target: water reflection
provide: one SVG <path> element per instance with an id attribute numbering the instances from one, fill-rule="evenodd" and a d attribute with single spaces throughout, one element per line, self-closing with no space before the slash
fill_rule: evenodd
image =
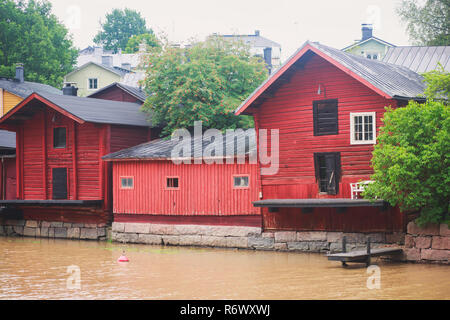
<path id="1" fill-rule="evenodd" d="M 21 238 L 0 238 L 0 299 L 450 299 L 450 270 L 449 266 L 390 263 L 374 260 L 381 268 L 381 290 L 369 290 L 366 286 L 368 275 L 364 266 L 358 264 L 343 269 L 339 263 L 328 261 L 322 254 L 308 254 L 238 250 L 113 244 L 104 242 L 75 241 Z M 76 266 L 80 268 L 81 290 L 67 289 L 67 279 L 71 276 L 67 272 L 68 266 Z M 131 262 L 125 263 L 116 262 L 124 249 Z"/>

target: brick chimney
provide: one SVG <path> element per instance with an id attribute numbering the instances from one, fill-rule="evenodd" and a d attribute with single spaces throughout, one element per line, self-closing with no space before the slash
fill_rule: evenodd
<path id="1" fill-rule="evenodd" d="M 373 28 L 372 24 L 362 24 L 362 41 L 366 40 L 372 37 L 373 29 Z"/>
<path id="2" fill-rule="evenodd" d="M 17 63 L 16 66 L 16 73 L 15 80 L 19 82 L 19 83 L 23 83 L 24 81 L 24 70 L 23 63 Z"/>

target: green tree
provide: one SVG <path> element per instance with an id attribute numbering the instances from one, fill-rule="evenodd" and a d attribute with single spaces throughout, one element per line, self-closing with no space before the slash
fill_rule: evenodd
<path id="1" fill-rule="evenodd" d="M 152 29 L 147 29 L 145 20 L 138 11 L 125 8 L 124 10 L 114 9 L 111 13 L 107 14 L 105 23 L 101 23 L 102 30 L 94 37 L 94 43 L 101 45 L 107 50 L 112 50 L 117 53 L 119 49 L 125 50 L 127 46 L 129 39 L 134 36 L 144 34 L 153 34 Z"/>
<path id="2" fill-rule="evenodd" d="M 194 43 L 191 47 L 183 49 L 164 44 L 163 49 L 151 51 L 147 58 L 148 67 L 146 73 L 145 87 L 150 95 L 143 106 L 143 110 L 151 113 L 154 121 L 164 127 L 162 135 L 171 134 L 176 128 L 190 128 L 194 125 L 194 121 L 203 121 L 204 128 L 216 128 L 220 130 L 228 128 L 249 127 L 253 125 L 249 117 L 239 117 L 234 115 L 234 111 L 239 104 L 246 99 L 249 94 L 264 81 L 268 73 L 264 63 L 261 59 L 251 55 L 248 47 L 241 42 L 231 42 L 218 37 L 212 37 L 204 42 Z"/>
<path id="3" fill-rule="evenodd" d="M 420 226 L 429 223 L 450 222 L 449 210 L 450 192 L 450 109 L 447 100 L 434 100 L 433 94 L 437 92 L 441 96 L 442 90 L 432 87 L 437 83 L 442 84 L 442 79 L 446 76 L 448 89 L 449 81 L 448 73 L 442 72 L 429 72 L 426 76 L 428 87 L 427 92 L 431 93 L 426 102 L 422 104 L 412 101 L 404 108 L 393 109 L 388 107 L 383 120 L 384 125 L 380 129 L 380 134 L 373 152 L 372 164 L 374 171 L 372 178 L 375 182 L 367 187 L 363 197 L 371 199 L 384 199 L 394 206 L 398 205 L 403 212 L 420 212 L 419 217 L 416 221 Z"/>
<path id="4" fill-rule="evenodd" d="M 416 44 L 421 45 L 433 46 L 434 45 L 450 45 L 450 0 L 427 0 L 423 6 L 419 5 L 417 0 L 403 0 L 397 8 L 397 12 L 401 18 L 407 25 L 407 30 L 411 38 Z"/>
<path id="5" fill-rule="evenodd" d="M 24 1 L 0 0 L 0 75 L 7 77 L 15 77 L 15 64 L 19 62 L 24 63 L 26 80 L 48 84 L 57 87 L 61 87 L 64 75 L 72 71 L 77 59 L 78 51 L 74 46 L 66 28 L 51 12 L 52 5 L 47 1 Z"/>
<path id="6" fill-rule="evenodd" d="M 143 33 L 145 34 L 136 35 L 131 37 L 128 41 L 125 49 L 125 53 L 134 53 L 138 52 L 141 44 L 145 43 L 146 47 L 160 47 L 160 43 L 156 36 L 154 34 L 150 33 Z"/>

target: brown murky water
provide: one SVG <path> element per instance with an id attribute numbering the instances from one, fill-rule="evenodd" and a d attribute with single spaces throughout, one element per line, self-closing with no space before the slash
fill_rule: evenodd
<path id="1" fill-rule="evenodd" d="M 329 261 L 322 254 L 309 254 L 173 247 L 165 247 L 138 245 L 127 245 L 81 241 L 16 238 L 0 238 L 0 299 L 228 299 L 450 299 L 450 266 L 391 263 L 375 260 L 381 271 L 380 289 L 367 289 L 367 280 L 370 275 L 364 266 L 356 264 L 348 268 L 342 268 L 339 263 Z M 69 266 L 79 266 L 81 289 L 71 288 L 75 283 L 67 272 Z M 118 263 L 117 259 L 125 249 L 130 263 Z"/>

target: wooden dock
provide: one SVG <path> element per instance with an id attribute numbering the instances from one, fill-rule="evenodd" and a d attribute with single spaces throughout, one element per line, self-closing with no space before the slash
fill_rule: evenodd
<path id="1" fill-rule="evenodd" d="M 402 251 L 402 249 L 397 247 L 392 247 L 372 249 L 371 248 L 370 238 L 368 238 L 367 246 L 367 250 L 361 250 L 349 252 L 346 252 L 346 236 L 343 239 L 343 252 L 339 253 L 331 254 L 327 254 L 328 260 L 333 261 L 341 261 L 343 266 L 347 266 L 348 261 L 349 262 L 366 263 L 367 267 L 370 265 L 371 257 L 388 256 L 399 255 Z"/>

